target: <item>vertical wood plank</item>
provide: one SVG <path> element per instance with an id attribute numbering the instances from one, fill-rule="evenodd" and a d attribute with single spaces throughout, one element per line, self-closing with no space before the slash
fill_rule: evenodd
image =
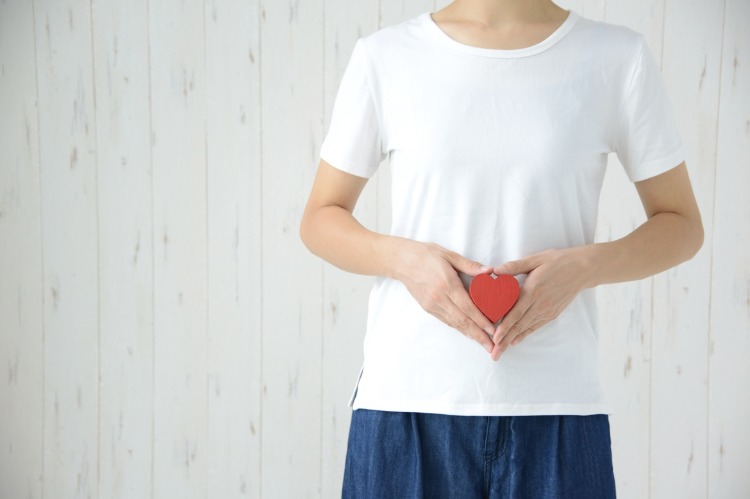
<path id="1" fill-rule="evenodd" d="M 42 255 L 44 299 L 44 497 L 89 497 L 97 494 L 98 433 L 98 379 L 99 373 L 97 205 L 94 87 L 92 64 L 91 27 L 89 4 L 77 1 L 62 2 L 34 2 L 35 11 L 40 128 L 40 174 L 42 209 Z"/>
<path id="2" fill-rule="evenodd" d="M 224 2 L 209 0 L 205 5 L 206 45 L 206 69 L 208 201 L 209 314 L 208 373 L 208 497 L 261 497 L 260 469 L 261 345 L 261 231 L 260 106 L 259 15 L 257 2 Z"/>
<path id="3" fill-rule="evenodd" d="M 43 325 L 41 255 L 42 250 L 39 178 L 39 148 L 33 7 L 30 2 L 0 3 L 0 131 L 0 363 L 7 374 L 0 382 L 0 495 L 11 497 L 42 498 L 43 434 Z"/>
<path id="4" fill-rule="evenodd" d="M 650 400 L 651 354 L 652 278 L 608 285 L 598 288 L 600 345 L 600 363 L 604 385 L 614 410 L 610 418 L 614 467 L 618 494 L 627 497 L 648 497 L 650 457 Z M 610 154 L 600 199 L 600 208 L 595 241 L 612 241 L 624 236 L 645 222 L 646 217 L 635 188 L 626 176 L 622 166 L 616 155 Z M 645 35 L 652 51 L 658 59 L 661 49 L 662 17 L 662 2 L 641 1 L 637 2 L 606 2 L 604 21 L 629 27 Z"/>
<path id="5" fill-rule="evenodd" d="M 360 365 L 371 277 L 350 275 L 312 256 L 300 243 L 296 229 L 319 159 L 318 152 L 340 77 L 356 37 L 425 11 L 443 8 L 450 0 L 373 0 L 355 5 L 339 0 L 311 2 L 165 2 L 161 0 L 115 3 L 72 1 L 64 2 L 0 2 L 0 362 L 8 374 L 0 382 L 0 497 L 151 497 L 191 497 L 331 497 L 339 494 L 351 411 L 346 405 Z M 706 244 L 695 259 L 652 279 L 602 287 L 599 294 L 601 361 L 606 388 L 616 410 L 611 419 L 618 497 L 740 497 L 749 489 L 750 401 L 741 395 L 750 390 L 750 290 L 748 175 L 745 158 L 750 157 L 750 42 L 746 34 L 750 10 L 743 0 L 703 1 L 686 6 L 674 1 L 571 0 L 559 3 L 589 17 L 629 26 L 645 34 L 662 67 L 687 147 L 688 165 L 706 226 Z M 597 241 L 619 238 L 644 221 L 642 206 L 616 158 L 612 155 L 601 197 Z M 373 231 L 390 232 L 390 173 L 387 159 L 363 193 L 354 215 Z"/>
<path id="6" fill-rule="evenodd" d="M 321 463 L 321 497 L 340 497 L 344 469 L 351 410 L 348 405 L 363 359 L 362 348 L 366 325 L 369 293 L 374 280 L 372 276 L 355 275 L 341 270 L 323 260 L 323 312 Z M 321 141 L 327 130 L 335 97 L 345 68 L 357 38 L 371 33 L 377 29 L 378 0 L 370 0 L 355 4 L 346 0 L 328 0 L 325 4 L 324 40 L 325 94 L 321 99 L 324 104 L 324 123 Z M 359 199 L 353 214 L 358 221 L 371 230 L 377 230 L 377 186 L 379 170 L 368 182 Z"/>
<path id="7" fill-rule="evenodd" d="M 650 400 L 651 286 L 650 279 L 610 284 L 597 288 L 597 298 L 599 309 L 600 370 L 604 387 L 613 409 L 610 420 L 613 460 L 618 497 L 648 497 L 649 463 L 649 440 Z M 625 236 L 643 222 L 642 208 L 635 192 L 625 188 L 630 182 L 617 158 L 610 154 L 601 195 L 596 241 L 610 241 Z"/>
<path id="8" fill-rule="evenodd" d="M 154 466 L 153 497 L 205 498 L 209 455 L 207 444 L 207 247 L 204 24 L 202 3 L 160 0 L 149 1 L 149 20 L 153 182 L 154 264 Z"/>
<path id="9" fill-rule="evenodd" d="M 710 273 L 711 245 L 705 245 L 693 259 L 654 277 L 653 352 L 651 407 L 651 497 L 706 497 L 707 396 L 708 308 L 710 288 L 705 284 Z M 714 185 L 714 160 L 716 152 L 716 125 L 720 59 L 711 55 L 720 53 L 723 11 L 711 0 L 691 3 L 689 7 L 682 2 L 667 0 L 665 9 L 662 71 L 677 117 L 687 156 L 686 162 L 704 221 L 706 239 L 710 240 L 712 229 L 712 201 Z"/>
<path id="10" fill-rule="evenodd" d="M 299 223 L 319 159 L 318 155 L 321 138 L 320 118 L 323 75 L 320 63 L 323 53 L 322 35 L 323 5 L 321 0 L 289 3 L 267 0 L 261 2 L 261 131 L 263 212 L 262 274 L 263 316 L 262 473 L 262 497 L 320 497 L 320 467 L 322 346 L 322 264 L 314 263 L 299 237 Z"/>
<path id="11" fill-rule="evenodd" d="M 153 386 L 153 236 L 150 139 L 151 135 L 148 50 L 148 16 L 146 0 L 129 2 L 92 2 L 98 165 L 98 191 L 100 271 L 100 365 L 102 390 L 100 396 L 101 443 L 99 496 L 110 498 L 150 497 L 152 484 Z"/>
<path id="12" fill-rule="evenodd" d="M 750 180 L 750 40 L 746 27 L 750 26 L 750 3 L 744 0 L 727 0 L 721 54 L 721 74 L 715 192 L 711 294 L 709 365 L 709 399 L 708 498 L 746 497 L 750 490 L 750 432 L 747 425 L 750 419 L 750 318 L 750 200 L 747 193 Z"/>
<path id="13" fill-rule="evenodd" d="M 369 295 L 374 277 L 348 274 L 323 261 L 324 302 L 323 307 L 323 367 L 322 448 L 322 497 L 331 497 L 340 494 L 343 477 L 349 428 L 352 412 L 348 405 L 363 359 L 363 344 L 366 327 Z M 326 5 L 325 35 L 326 93 L 325 132 L 340 79 L 357 37 L 369 34 L 382 27 L 400 22 L 427 10 L 434 10 L 434 1 L 410 2 L 388 2 L 372 0 L 353 9 L 349 2 L 338 0 L 327 0 Z M 387 157 L 369 181 L 356 206 L 354 216 L 365 226 L 374 231 L 386 234 L 390 232 L 390 167 Z"/>

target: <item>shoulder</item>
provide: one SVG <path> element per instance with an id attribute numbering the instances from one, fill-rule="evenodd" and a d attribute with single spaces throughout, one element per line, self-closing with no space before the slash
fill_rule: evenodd
<path id="1" fill-rule="evenodd" d="M 577 34 L 581 42 L 591 49 L 597 49 L 604 55 L 615 60 L 636 60 L 643 49 L 648 46 L 644 35 L 628 26 L 580 17 L 577 24 Z"/>
<path id="2" fill-rule="evenodd" d="M 420 29 L 423 23 L 425 15 L 429 15 L 426 11 L 399 22 L 384 26 L 373 31 L 366 35 L 360 37 L 368 43 L 374 45 L 379 45 L 392 43 L 403 40 L 415 35 Z"/>
<path id="3" fill-rule="evenodd" d="M 571 41 L 575 42 L 570 46 L 572 51 L 580 56 L 579 61 L 586 61 L 593 70 L 600 74 L 606 74 L 610 83 L 616 86 L 625 81 L 629 80 L 650 50 L 645 36 L 641 33 L 628 26 L 586 18 L 580 16 L 571 34 Z"/>
<path id="4" fill-rule="evenodd" d="M 423 37 L 424 18 L 429 12 L 424 12 L 420 14 L 390 25 L 385 26 L 360 37 L 357 43 L 362 45 L 369 58 L 376 60 L 391 57 L 396 57 L 410 52 L 410 49 L 417 48 Z"/>

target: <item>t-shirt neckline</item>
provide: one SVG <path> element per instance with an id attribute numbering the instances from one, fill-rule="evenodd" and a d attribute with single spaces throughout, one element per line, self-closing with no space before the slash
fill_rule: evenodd
<path id="1" fill-rule="evenodd" d="M 542 52 L 557 43 L 564 35 L 568 33 L 579 18 L 579 15 L 572 9 L 568 9 L 568 15 L 562 24 L 545 39 L 534 45 L 517 49 L 497 49 L 473 46 L 458 41 L 451 37 L 438 26 L 431 16 L 432 12 L 428 11 L 421 14 L 420 18 L 427 29 L 435 38 L 446 45 L 466 53 L 488 57 L 505 58 L 512 58 L 528 56 Z"/>

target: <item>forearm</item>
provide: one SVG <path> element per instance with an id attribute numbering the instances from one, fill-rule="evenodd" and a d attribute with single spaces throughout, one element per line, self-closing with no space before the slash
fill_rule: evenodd
<path id="1" fill-rule="evenodd" d="M 310 251 L 335 266 L 345 271 L 363 275 L 394 276 L 395 258 L 404 239 L 371 231 L 358 222 L 350 212 L 339 206 L 330 205 L 319 208 L 310 214 L 306 214 L 301 224 L 300 233 L 303 242 Z"/>
<path id="2" fill-rule="evenodd" d="M 515 260 L 506 262 L 493 270 L 495 274 L 505 273 L 513 275 L 527 274 L 518 301 L 503 319 L 493 338 L 495 345 L 491 352 L 494 361 L 511 345 L 515 345 L 526 336 L 557 317 L 583 288 L 592 288 L 600 284 L 637 280 L 656 274 L 691 258 L 702 245 L 703 233 L 702 225 L 698 213 L 692 218 L 667 210 L 658 212 L 629 234 L 615 241 L 546 250 Z"/>
<path id="3" fill-rule="evenodd" d="M 692 258 L 701 247 L 703 240 L 703 233 L 701 225 L 678 213 L 662 212 L 652 217 L 626 236 L 614 241 L 597 243 L 581 247 L 590 266 L 589 288 L 602 284 L 637 280 L 654 275 Z"/>
<path id="4" fill-rule="evenodd" d="M 305 213 L 300 225 L 300 235 L 307 249 L 342 270 L 359 274 L 385 276 L 400 281 L 424 311 L 477 342 L 490 354 L 493 347 L 490 335 L 494 332 L 493 324 L 472 301 L 457 272 L 473 275 L 492 269 L 432 242 L 424 242 L 402 237 L 379 234 L 364 228 L 343 205 L 324 205 Z"/>

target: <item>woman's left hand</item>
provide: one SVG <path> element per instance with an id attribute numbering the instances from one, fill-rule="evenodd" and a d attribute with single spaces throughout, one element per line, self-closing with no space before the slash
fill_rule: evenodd
<path id="1" fill-rule="evenodd" d="M 496 330 L 493 338 L 495 345 L 492 350 L 491 357 L 495 362 L 510 345 L 516 345 L 531 333 L 557 317 L 581 290 L 595 285 L 592 278 L 595 272 L 590 257 L 590 246 L 578 246 L 570 248 L 547 250 L 527 256 L 518 260 L 509 261 L 492 269 L 495 275 L 504 274 L 515 275 L 528 274 L 520 292 L 518 300 L 503 318 Z"/>

